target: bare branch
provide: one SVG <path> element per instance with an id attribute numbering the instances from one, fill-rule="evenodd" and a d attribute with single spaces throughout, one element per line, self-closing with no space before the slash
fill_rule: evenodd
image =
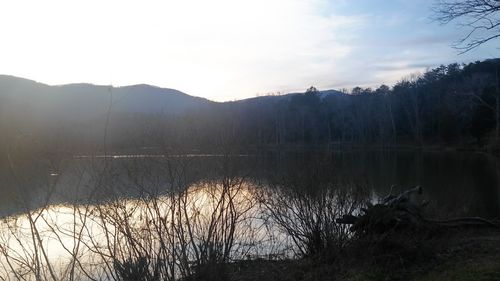
<path id="1" fill-rule="evenodd" d="M 455 22 L 460 26 L 467 30 L 465 35 L 452 45 L 462 54 L 468 52 L 488 42 L 500 37 L 500 1 L 494 0 L 439 0 L 433 8 L 433 14 L 432 19 L 444 25 Z"/>

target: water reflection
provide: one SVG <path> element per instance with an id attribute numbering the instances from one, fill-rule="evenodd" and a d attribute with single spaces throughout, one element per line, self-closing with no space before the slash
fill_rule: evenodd
<path id="1" fill-rule="evenodd" d="M 152 194 L 163 194 L 173 187 L 183 189 L 203 180 L 213 180 L 221 177 L 224 170 L 245 177 L 253 182 L 264 183 L 278 179 L 292 178 L 299 174 L 307 178 L 320 165 L 322 180 L 338 184 L 352 184 L 365 187 L 371 190 L 378 196 L 385 196 L 393 185 L 397 186 L 397 191 L 418 185 L 424 188 L 424 196 L 431 202 L 431 206 L 448 215 L 471 215 L 495 218 L 500 216 L 500 193 L 499 189 L 500 169 L 497 157 L 475 153 L 391 151 L 351 151 L 325 154 L 315 154 L 307 152 L 274 153 L 266 156 L 227 157 L 219 156 L 212 157 L 132 158 L 100 159 L 68 159 L 60 160 L 55 164 L 45 159 L 27 159 L 15 162 L 14 173 L 6 161 L 0 161 L 0 215 L 4 216 L 39 208 L 47 204 L 54 204 L 92 201 L 96 204 L 100 201 L 125 197 L 137 197 L 146 190 Z M 182 178 L 172 183 L 173 174 L 179 171 L 182 166 Z"/>
<path id="2" fill-rule="evenodd" d="M 272 255 L 282 257 L 292 254 L 288 238 L 282 235 L 261 215 L 263 212 L 259 203 L 255 185 L 240 178 L 228 178 L 217 182 L 200 182 L 184 190 L 157 197 L 147 196 L 103 202 L 97 205 L 53 205 L 21 215 L 4 218 L 0 225 L 0 260 L 2 276 L 14 279 L 38 280 L 42 279 L 69 280 L 111 280 L 123 278 L 117 270 L 129 261 L 148 260 L 147 267 L 151 269 L 153 261 L 168 267 L 158 271 L 160 280 L 166 280 L 174 276 L 191 276 L 196 267 L 213 262 L 217 263 Z"/>
<path id="3" fill-rule="evenodd" d="M 430 201 L 429 212 L 438 217 L 466 216 L 500 217 L 499 167 L 497 158 L 487 155 L 471 153 L 360 151 L 320 154 L 305 152 L 280 153 L 262 156 L 228 157 L 134 157 L 65 159 L 56 165 L 43 160 L 18 161 L 15 166 L 2 164 L 1 214 L 3 218 L 0 230 L 0 263 L 4 273 L 14 280 L 22 278 L 35 280 L 41 276 L 67 280 L 89 278 L 108 280 L 119 279 L 128 267 L 143 267 L 167 280 L 173 276 L 187 276 L 211 263 L 265 256 L 279 258 L 307 253 L 329 241 L 317 236 L 319 232 L 339 241 L 348 238 L 349 232 L 334 223 L 334 218 L 355 211 L 360 203 L 387 195 L 392 185 L 402 190 L 418 184 L 424 188 L 424 199 Z"/>

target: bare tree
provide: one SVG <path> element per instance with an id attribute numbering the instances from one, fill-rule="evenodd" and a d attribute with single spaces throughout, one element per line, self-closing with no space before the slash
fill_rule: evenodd
<path id="1" fill-rule="evenodd" d="M 433 19 L 443 24 L 448 24 L 451 22 L 458 22 L 458 25 L 466 29 L 467 33 L 453 45 L 454 47 L 464 53 L 476 48 L 489 41 L 500 37 L 500 1 L 496 0 L 438 0 L 433 8 L 434 12 Z"/>

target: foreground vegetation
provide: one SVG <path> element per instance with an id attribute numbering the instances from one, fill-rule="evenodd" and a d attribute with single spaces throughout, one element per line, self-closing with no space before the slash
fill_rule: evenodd
<path id="1" fill-rule="evenodd" d="M 277 170 L 260 179 L 248 177 L 248 170 L 240 168 L 240 163 L 229 157 L 217 157 L 208 170 L 217 177 L 193 180 L 192 175 L 200 172 L 189 158 L 145 159 L 118 163 L 108 159 L 90 161 L 88 166 L 79 167 L 74 175 L 77 190 L 62 203 L 50 204 L 52 197 L 70 190 L 61 191 L 57 180 L 49 180 L 38 194 L 46 204 L 35 208 L 25 193 L 29 191 L 28 176 L 18 172 L 18 204 L 23 207 L 16 214 L 4 217 L 0 224 L 0 268 L 2 280 L 115 280 L 119 281 L 201 280 L 396 280 L 444 278 L 442 274 L 453 271 L 450 279 L 462 274 L 490 276 L 498 272 L 493 259 L 497 257 L 498 233 L 484 225 L 454 224 L 422 220 L 419 212 L 414 216 L 399 204 L 391 205 L 394 197 L 376 198 L 363 186 L 348 182 L 339 183 L 324 159 L 299 157 L 301 166 L 286 160 L 284 170 Z M 383 210 L 367 223 L 347 225 L 345 219 L 358 217 L 372 209 Z M 11 163 L 13 173 L 17 166 Z"/>
<path id="2" fill-rule="evenodd" d="M 462 231 L 458 233 L 449 233 L 436 237 L 417 242 L 413 241 L 402 241 L 381 245 L 377 248 L 373 244 L 369 247 L 365 244 L 354 244 L 338 255 L 338 259 L 326 262 L 322 262 L 315 258 L 305 258 L 298 260 L 272 261 L 253 261 L 232 265 L 229 280 L 336 280 L 355 281 L 388 280 L 445 281 L 500 280 L 500 265 L 498 261 L 500 257 L 500 234 L 496 231 L 474 230 Z"/>
<path id="3" fill-rule="evenodd" d="M 499 223 L 477 218 L 461 218 L 450 220 L 429 220 L 422 212 L 421 207 L 411 200 L 411 194 L 422 190 L 418 187 L 397 195 L 390 195 L 376 205 L 369 204 L 358 216 L 346 215 L 335 222 L 353 224 L 351 230 L 353 235 L 344 246 L 329 245 L 312 254 L 305 255 L 302 259 L 281 261 L 252 261 L 232 265 L 231 280 L 407 280 L 498 280 L 500 276 L 500 264 L 496 261 L 500 256 L 500 227 Z"/>

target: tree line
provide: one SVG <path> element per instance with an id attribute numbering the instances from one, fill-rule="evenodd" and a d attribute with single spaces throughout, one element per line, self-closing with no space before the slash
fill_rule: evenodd
<path id="1" fill-rule="evenodd" d="M 171 151 L 191 151 L 196 150 L 205 152 L 220 148 L 235 148 L 345 144 L 386 146 L 409 145 L 414 146 L 431 145 L 480 147 L 496 145 L 500 137 L 500 58 L 466 64 L 449 64 L 430 69 L 421 74 L 413 74 L 403 78 L 392 86 L 382 85 L 374 89 L 357 87 L 345 92 L 331 91 L 319 91 L 313 86 L 303 93 L 264 96 L 232 102 L 214 103 L 200 109 L 177 113 L 139 113 L 115 112 L 108 118 L 100 117 L 90 121 L 71 124 L 53 129 L 34 130 L 32 134 L 19 136 L 14 134 L 16 123 L 11 120 L 2 128 L 3 136 L 15 136 L 0 141 L 8 146 L 30 151 L 66 151 L 71 154 L 110 151 L 122 151 L 148 153 L 157 152 L 159 148 Z"/>
<path id="2" fill-rule="evenodd" d="M 219 144 L 252 145 L 307 145 L 338 144 L 409 145 L 467 145 L 480 146 L 494 144 L 500 137 L 500 102 L 499 79 L 500 58 L 480 62 L 444 65 L 428 70 L 422 74 L 412 74 L 402 79 L 393 86 L 381 85 L 375 89 L 355 87 L 348 93 L 333 93 L 325 94 L 312 87 L 304 93 L 279 96 L 267 96 L 241 101 L 219 104 L 203 112 L 191 112 L 181 116 L 155 116 L 156 122 L 150 123 L 148 133 L 165 143 L 171 145 L 201 147 L 211 146 Z"/>

